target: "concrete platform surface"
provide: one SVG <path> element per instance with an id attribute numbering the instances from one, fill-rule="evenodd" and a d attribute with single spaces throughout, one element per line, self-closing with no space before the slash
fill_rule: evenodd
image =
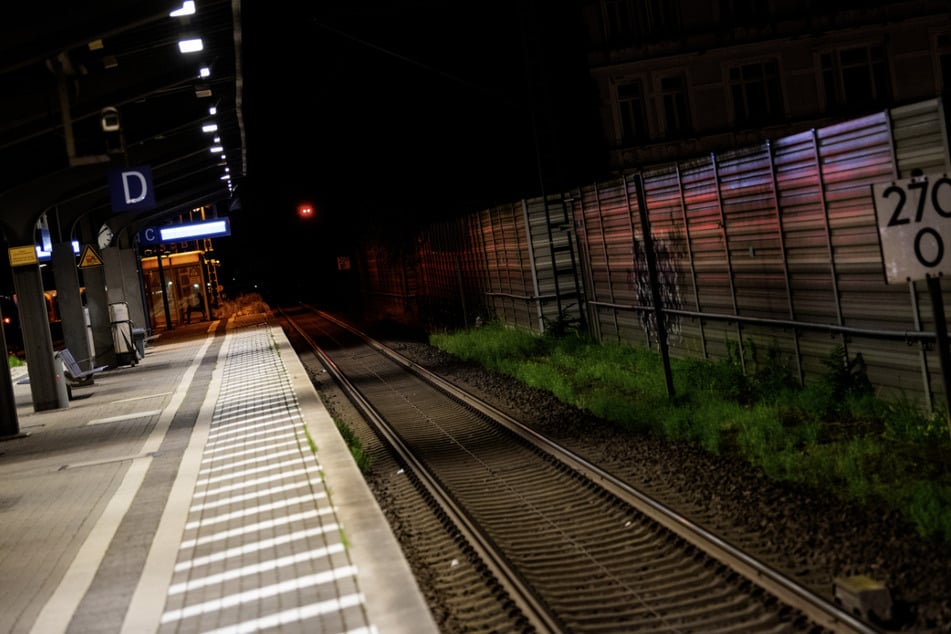
<path id="1" fill-rule="evenodd" d="M 139 364 L 109 369 L 97 375 L 92 385 L 74 388 L 69 407 L 34 413 L 28 384 L 17 381 L 22 371 L 13 371 L 19 426 L 25 436 L 0 443 L 0 632 L 129 632 L 365 632 L 424 633 L 437 631 L 412 574 L 380 510 L 282 330 L 260 314 L 182 327 L 152 340 Z"/>

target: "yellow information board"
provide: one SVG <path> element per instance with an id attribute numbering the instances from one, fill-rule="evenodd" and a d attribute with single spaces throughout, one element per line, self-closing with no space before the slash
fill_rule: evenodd
<path id="1" fill-rule="evenodd" d="M 38 259 L 35 246 L 32 245 L 9 247 L 8 252 L 11 267 L 25 266 L 38 264 Z"/>

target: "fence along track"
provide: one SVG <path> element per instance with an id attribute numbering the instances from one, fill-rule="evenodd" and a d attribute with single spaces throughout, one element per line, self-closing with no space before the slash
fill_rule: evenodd
<path id="1" fill-rule="evenodd" d="M 762 145 L 641 170 L 670 330 L 670 352 L 679 357 L 725 358 L 734 346 L 755 339 L 760 349 L 776 344 L 790 366 L 806 378 L 824 372 L 827 355 L 839 344 L 852 356 L 861 351 L 874 385 L 922 397 L 928 406 L 941 383 L 938 358 L 931 349 L 934 327 L 925 284 L 885 285 L 871 185 L 909 176 L 915 168 L 931 174 L 951 171 L 942 102 L 930 100 L 786 137 Z M 647 346 L 657 345 L 650 318 L 650 293 L 633 183 L 623 175 L 564 193 L 573 226 L 558 227 L 558 206 L 535 200 L 505 205 L 423 229 L 416 255 L 403 266 L 418 272 L 418 286 L 406 291 L 414 317 L 472 324 L 476 314 L 536 332 L 557 315 L 556 306 L 579 308 L 598 339 Z M 549 229 L 556 227 L 558 248 L 575 254 L 584 296 L 580 303 L 570 284 L 556 283 L 553 276 L 566 274 L 545 244 Z M 399 287 L 381 279 L 369 292 Z"/>
<path id="2" fill-rule="evenodd" d="M 802 588 L 572 454 L 523 429 L 519 440 L 486 419 L 497 412 L 432 376 L 425 382 L 397 371 L 397 367 L 428 373 L 369 339 L 362 340 L 382 354 L 375 356 L 350 344 L 333 363 L 394 428 L 394 443 L 415 452 L 433 475 L 433 484 L 444 484 L 450 491 L 439 496 L 462 504 L 462 517 L 471 517 L 505 553 L 495 559 L 513 562 L 519 570 L 512 577 L 524 577 L 564 625 L 544 627 L 582 632 L 609 629 L 639 631 L 747 631 L 806 630 L 816 627 L 789 610 L 788 604 L 804 610 L 823 627 L 840 631 L 875 631 Z M 787 605 L 780 604 L 748 582 L 734 576 L 732 568 L 775 590 Z M 717 564 L 699 550 L 713 549 L 726 565 Z M 453 393 L 452 400 L 432 384 Z M 505 427 L 521 427 L 509 418 Z"/>

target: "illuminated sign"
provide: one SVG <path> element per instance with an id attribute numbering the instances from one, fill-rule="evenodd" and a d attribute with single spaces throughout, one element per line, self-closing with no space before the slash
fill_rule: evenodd
<path id="1" fill-rule="evenodd" d="M 202 222 L 168 226 L 159 228 L 160 241 L 165 242 L 184 241 L 197 239 L 210 238 L 230 235 L 230 223 L 228 218 L 220 218 Z"/>
<path id="2" fill-rule="evenodd" d="M 110 171 L 108 180 L 113 212 L 120 212 L 150 210 L 155 208 L 156 204 L 150 169 L 147 165 L 122 169 L 115 169 Z"/>
<path id="3" fill-rule="evenodd" d="M 50 250 L 46 250 L 38 245 L 35 247 L 37 259 L 42 262 L 50 260 L 52 254 Z M 75 240 L 71 242 L 73 251 L 75 255 L 79 255 L 80 251 L 79 242 Z"/>

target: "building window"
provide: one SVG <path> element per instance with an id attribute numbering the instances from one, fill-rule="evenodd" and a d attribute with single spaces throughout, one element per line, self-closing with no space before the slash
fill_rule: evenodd
<path id="1" fill-rule="evenodd" d="M 693 130 L 690 122 L 686 83 L 683 75 L 660 78 L 660 95 L 664 120 L 664 128 L 667 136 L 673 137 L 684 136 Z"/>
<path id="2" fill-rule="evenodd" d="M 769 1 L 764 0 L 719 0 L 719 16 L 721 25 L 728 26 L 752 26 L 769 24 L 772 14 Z"/>
<path id="3" fill-rule="evenodd" d="M 740 125 L 759 124 L 781 120 L 784 114 L 782 93 L 777 61 L 747 64 L 729 68 L 729 80 L 733 104 L 734 122 Z"/>
<path id="4" fill-rule="evenodd" d="M 940 88 L 944 96 L 951 95 L 951 34 L 946 33 L 938 36 L 936 42 L 938 61 L 938 65 L 940 76 Z M 946 110 L 951 111 L 946 105 Z"/>
<path id="5" fill-rule="evenodd" d="M 627 145 L 648 139 L 644 93 L 641 81 L 632 81 L 618 84 L 616 88 L 621 137 L 622 144 Z"/>
<path id="6" fill-rule="evenodd" d="M 679 32 L 680 24 L 679 3 L 668 0 L 602 0 L 602 10 L 605 34 L 608 43 L 634 45 L 675 35 Z"/>
<path id="7" fill-rule="evenodd" d="M 887 67 L 883 46 L 867 46 L 840 50 L 821 54 L 820 59 L 823 86 L 827 110 L 833 111 L 849 106 L 857 106 L 880 105 L 888 101 L 889 95 L 887 76 Z"/>

